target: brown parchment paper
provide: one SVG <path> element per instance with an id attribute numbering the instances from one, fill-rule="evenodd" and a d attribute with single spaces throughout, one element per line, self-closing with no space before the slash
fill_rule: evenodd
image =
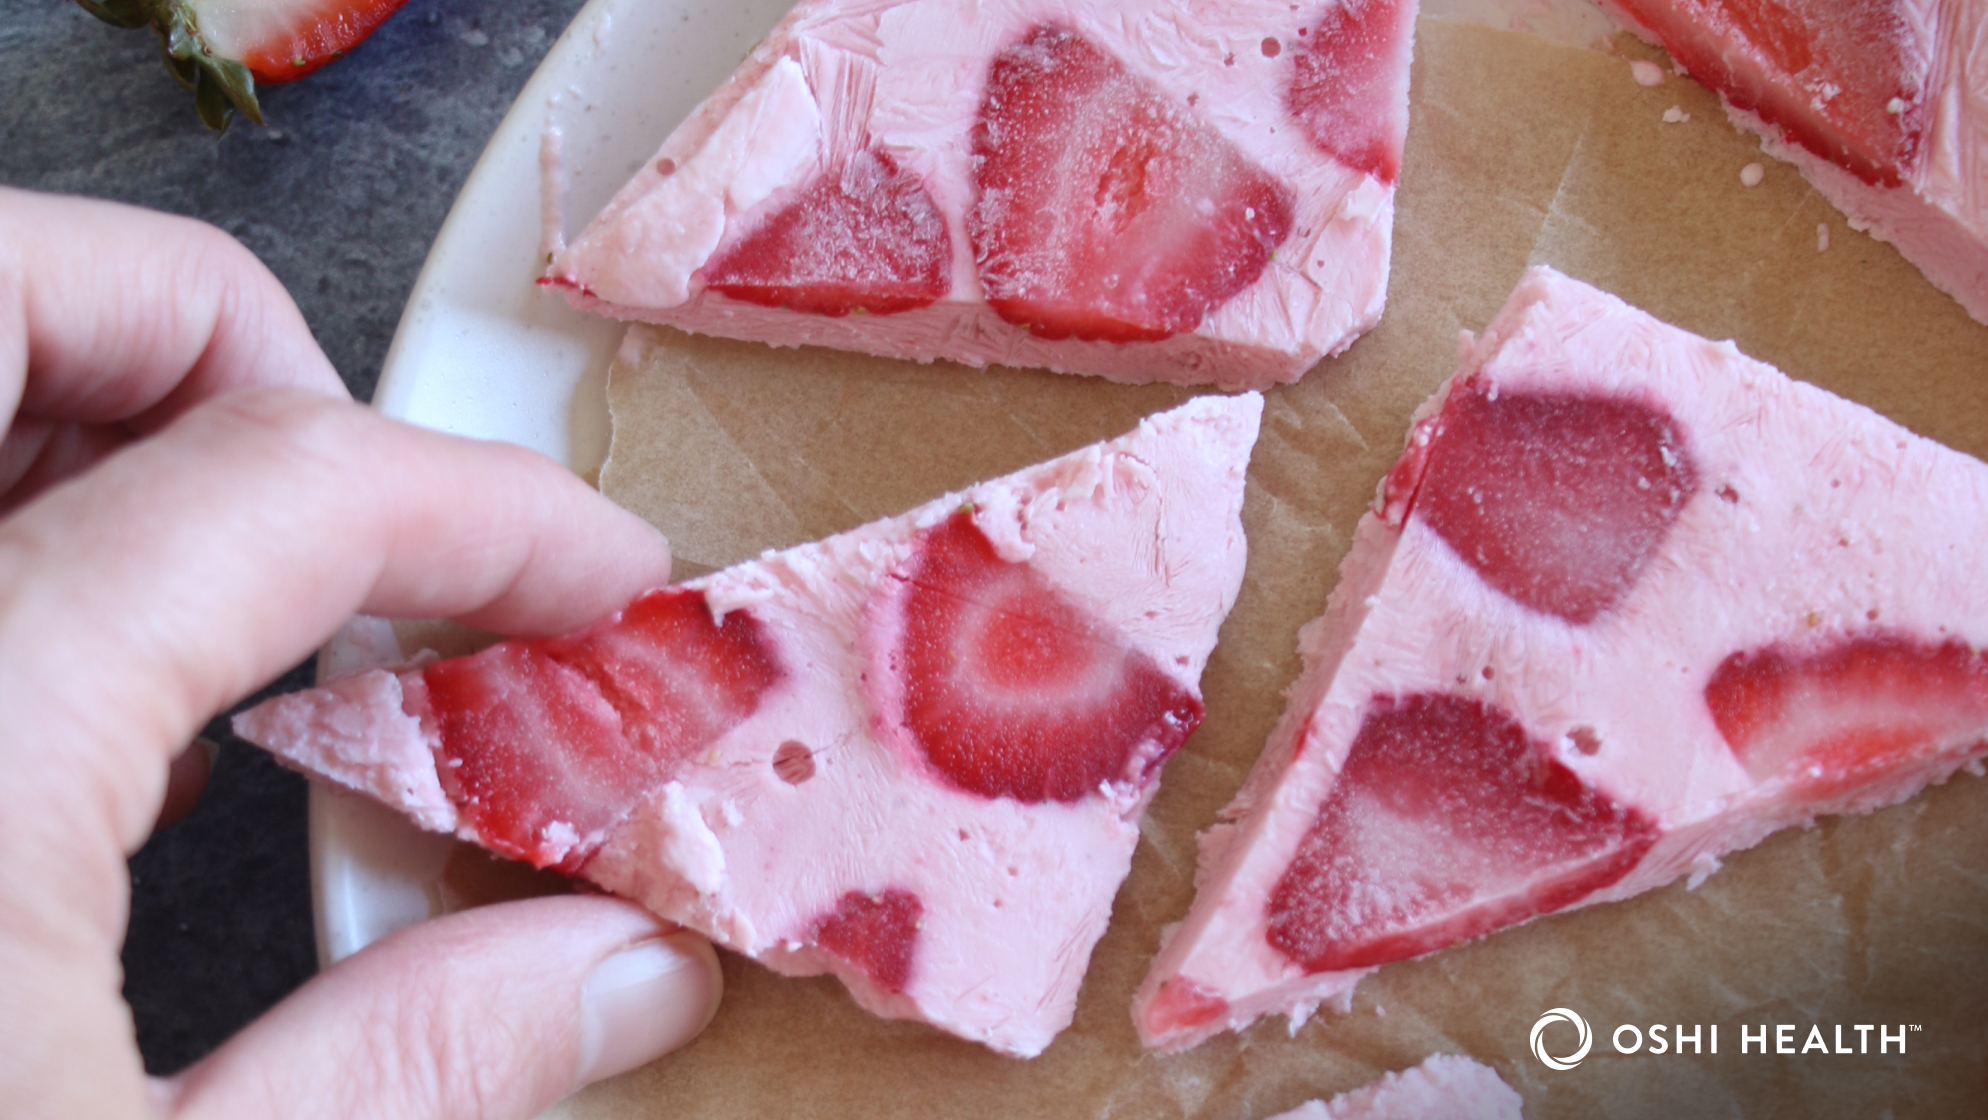
<path id="1" fill-rule="evenodd" d="M 1247 490 L 1248 578 L 1204 680 L 1208 720 L 1169 767 L 1071 1028 L 1037 1061 L 1010 1061 L 921 1026 L 868 1017 L 829 979 L 792 981 L 728 957 L 726 1003 L 708 1032 L 687 1050 L 569 1102 L 571 1117 L 1258 1118 L 1449 1050 L 1490 1062 L 1526 1097 L 1527 1116 L 1981 1116 L 1988 1096 L 1988 785 L 1966 775 L 1897 809 L 1777 835 L 1692 892 L 1679 884 L 1626 903 L 1557 916 L 1377 973 L 1361 986 L 1351 1015 L 1325 1013 L 1291 1037 L 1279 1018 L 1168 1058 L 1139 1050 L 1128 1002 L 1161 935 L 1189 906 L 1195 835 L 1235 793 L 1281 709 L 1280 691 L 1296 676 L 1296 629 L 1321 611 L 1357 519 L 1400 448 L 1410 411 L 1454 368 L 1457 331 L 1485 324 L 1528 264 L 1548 262 L 1697 333 L 1720 339 L 1974 455 L 1988 454 L 1988 333 L 1886 246 L 1856 232 L 1796 174 L 1730 128 L 1712 95 L 1680 78 L 1650 89 L 1631 81 L 1627 57 L 1658 57 L 1625 38 L 1609 53 L 1566 49 L 1512 34 L 1425 19 L 1420 23 L 1387 314 L 1379 329 L 1293 386 L 1271 392 Z M 1186 395 L 1171 387 L 1129 388 L 1039 372 L 910 365 L 816 350 L 782 351 L 657 331 L 611 374 L 614 443 L 602 487 L 669 533 L 686 576 L 893 514 L 940 493 L 1121 432 Z M 1905 1055 L 1869 1055 L 1740 1053 L 1741 1025 L 1794 1023 L 1796 1045 L 1839 1024 L 1911 1024 Z M 1551 1072 L 1529 1053 L 1528 1030 L 1544 1010 L 1565 1005 L 1595 1025 L 1594 1051 L 1575 1071 Z M 1718 1055 L 1617 1055 L 1609 1035 L 1619 1023 L 1719 1025 Z M 1740 169 L 1763 162 L 1765 182 L 1744 188 Z M 1554 1049 L 1572 1050 L 1572 1029 L 1559 1026 Z"/>

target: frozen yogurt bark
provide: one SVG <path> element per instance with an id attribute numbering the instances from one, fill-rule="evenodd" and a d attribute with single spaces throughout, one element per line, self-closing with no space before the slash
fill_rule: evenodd
<path id="1" fill-rule="evenodd" d="M 1522 1120 L 1522 1099 L 1491 1068 L 1461 1056 L 1437 1054 L 1406 1070 L 1389 1073 L 1368 1085 L 1337 1095 L 1329 1101 L 1314 1100 L 1269 1120 Z"/>
<path id="2" fill-rule="evenodd" d="M 1195 903 L 1162 949 L 1134 1002 L 1145 1043 L 1175 1050 L 1277 1011 L 1300 1023 L 1323 1001 L 1344 1009 L 1367 972 L 1560 910 L 1618 899 L 1718 869 L 1720 856 L 1822 814 L 1861 813 L 1905 799 L 1988 751 L 1988 580 L 1981 579 L 1978 542 L 1988 535 L 1988 466 L 1718 344 L 1688 334 L 1549 269 L 1533 269 L 1480 339 L 1465 338 L 1460 371 L 1417 413 L 1404 452 L 1360 526 L 1325 614 L 1300 632 L 1304 669 L 1250 779 L 1202 844 Z"/>
<path id="3" fill-rule="evenodd" d="M 1684 71 L 1719 92 L 1733 122 L 1760 135 L 1767 151 L 1794 164 L 1857 227 L 1891 243 L 1976 319 L 1988 323 L 1988 4 L 1965 0 L 1607 0 L 1629 26 L 1665 47 Z"/>
<path id="4" fill-rule="evenodd" d="M 899 358 L 1040 367 L 1125 381 L 1256 387 L 1291 381 L 1379 321 L 1388 278 L 1394 191 L 1403 145 L 1415 0 L 1261 0 L 1185 5 L 1167 0 L 1080 3 L 1069 0 L 803 0 L 550 265 L 544 279 L 584 308 L 709 334 L 789 346 L 816 344 Z"/>
<path id="5" fill-rule="evenodd" d="M 1080 981 L 1129 863 L 1163 764 L 1202 719 L 1198 680 L 1241 583 L 1246 549 L 1239 508 L 1263 402 L 1248 395 L 1198 398 L 1118 438 L 931 502 L 906 514 L 645 595 L 614 617 L 564 638 L 507 641 L 469 657 L 356 673 L 264 704 L 236 718 L 236 731 L 297 767 L 384 801 L 419 823 L 517 858 L 576 874 L 791 976 L 834 972 L 865 1007 L 885 1017 L 917 1019 L 1012 1055 L 1034 1056 L 1070 1021 Z"/>

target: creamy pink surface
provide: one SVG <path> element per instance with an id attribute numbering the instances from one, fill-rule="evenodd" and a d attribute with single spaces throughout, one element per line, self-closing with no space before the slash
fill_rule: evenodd
<path id="1" fill-rule="evenodd" d="M 1462 1056 L 1437 1054 L 1406 1070 L 1390 1072 L 1368 1085 L 1337 1095 L 1329 1101 L 1312 1101 L 1268 1120 L 1522 1120 L 1522 1099 L 1489 1067 Z"/>
<path id="2" fill-rule="evenodd" d="M 1300 631 L 1304 669 L 1249 781 L 1203 840 L 1194 906 L 1164 946 L 1134 1003 L 1144 1042 L 1177 1050 L 1270 1013 L 1290 1014 L 1294 1031 L 1323 1001 L 1345 1010 L 1365 969 L 1307 974 L 1266 940 L 1266 903 L 1325 799 L 1374 697 L 1430 692 L 1464 696 L 1506 710 L 1588 784 L 1655 821 L 1661 836 L 1627 876 L 1577 905 L 1626 898 L 1691 873 L 1696 880 L 1717 870 L 1720 856 L 1818 814 L 1870 811 L 1946 778 L 1984 748 L 1978 737 L 1946 744 L 1826 803 L 1799 796 L 1783 779 L 1755 781 L 1735 759 L 1706 705 L 1706 683 L 1729 654 L 1778 644 L 1814 650 L 1873 626 L 1935 643 L 1958 637 L 1977 649 L 1988 644 L 1988 582 L 1978 577 L 1978 542 L 1988 538 L 1988 465 L 1911 434 L 1867 409 L 1786 377 L 1725 343 L 1713 343 L 1666 325 L 1606 294 L 1544 268 L 1532 270 L 1481 338 L 1463 337 L 1461 371 L 1418 411 L 1410 447 L 1440 411 L 1450 385 L 1481 371 L 1500 391 L 1556 390 L 1654 401 L 1676 421 L 1697 468 L 1697 488 L 1627 597 L 1582 625 L 1526 608 L 1484 582 L 1431 527 L 1396 503 L 1363 517 L 1325 614 Z M 1175 1030 L 1148 1020 L 1159 985 L 1178 978 L 1227 1003 L 1226 1012 L 1198 1027 Z M 1575 746 L 1591 734 L 1601 745 L 1592 756 Z"/>
<path id="3" fill-rule="evenodd" d="M 1042 367 L 1124 381 L 1259 387 L 1294 380 L 1323 356 L 1340 351 L 1378 321 L 1386 294 L 1394 187 L 1338 162 L 1309 142 L 1284 104 L 1301 27 L 1326 5 L 1245 0 L 1220 5 L 1131 0 L 1106 6 L 1062 0 L 803 0 L 718 91 L 697 110 L 547 270 L 579 306 L 699 332 L 782 345 L 818 344 L 894 357 Z M 970 140 L 991 58 L 1043 21 L 1068 24 L 1193 111 L 1293 192 L 1293 231 L 1257 281 L 1211 312 L 1198 329 L 1155 343 L 1047 341 L 997 317 L 983 300 L 965 222 L 976 197 L 970 175 Z M 952 291 L 935 304 L 903 313 L 835 318 L 744 303 L 704 289 L 696 273 L 765 204 L 777 204 L 814 177 L 832 157 L 860 146 L 866 136 L 923 181 L 947 223 L 952 247 Z"/>
<path id="4" fill-rule="evenodd" d="M 1893 187 L 1874 186 L 1783 136 L 1780 130 L 1753 113 L 1726 105 L 1732 123 L 1760 136 L 1765 152 L 1792 163 L 1857 228 L 1893 245 L 1935 285 L 1956 299 L 1974 319 L 1988 324 L 1988 6 L 1973 0 L 1904 0 L 1897 6 L 1910 41 L 1930 57 L 1925 82 L 1928 122 L 1919 166 L 1903 169 L 1903 184 Z M 1631 30 L 1655 39 L 1618 9 L 1610 8 Z"/>
<path id="5" fill-rule="evenodd" d="M 292 751 L 279 751 L 279 757 L 321 777 L 399 809 L 425 830 L 451 832 L 458 827 L 457 811 L 444 794 L 436 773 L 431 739 L 404 704 L 403 678 L 394 672 L 375 669 L 337 678 L 320 688 L 279 697 L 238 716 L 233 724 L 238 735 L 257 743 L 309 744 Z M 407 676 L 418 685 L 418 672 Z"/>
<path id="6" fill-rule="evenodd" d="M 1080 982 L 1138 838 L 1137 821 L 1158 783 L 1109 785 L 1075 802 L 1030 804 L 967 793 L 939 779 L 900 747 L 881 740 L 865 679 L 882 668 L 865 620 L 889 572 L 909 556 L 915 535 L 972 503 L 974 520 L 1006 560 L 1027 561 L 1063 594 L 1193 692 L 1240 585 L 1247 551 L 1240 520 L 1244 476 L 1262 409 L 1260 396 L 1204 397 L 1143 422 L 1132 434 L 936 500 L 902 515 L 695 580 L 715 613 L 749 608 L 774 646 L 785 676 L 755 711 L 633 808 L 581 871 L 588 879 L 790 975 L 836 972 L 864 1006 L 884 1016 L 918 1019 L 1013 1055 L 1034 1056 L 1069 1022 Z M 238 729 L 297 766 L 388 802 L 434 830 L 450 828 L 436 804 L 435 743 L 422 729 L 415 675 L 373 669 L 310 692 L 280 698 L 239 718 Z M 895 993 L 809 943 L 814 927 L 849 891 L 911 890 L 924 905 L 909 985 Z M 790 783 L 775 769 L 774 753 L 791 741 L 812 751 L 812 776 Z"/>

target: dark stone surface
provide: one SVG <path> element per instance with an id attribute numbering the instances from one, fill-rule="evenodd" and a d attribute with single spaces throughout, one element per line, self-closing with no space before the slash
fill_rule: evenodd
<path id="1" fill-rule="evenodd" d="M 134 901 L 124 950 L 125 996 L 132 1006 L 138 1042 L 148 1072 L 162 1075 L 178 1071 L 200 1058 L 311 975 L 316 966 L 310 897 L 305 782 L 261 752 L 227 734 L 226 719 L 216 719 L 205 732 L 222 750 L 199 805 L 187 817 L 157 834 L 129 861 Z M 306 664 L 286 675 L 269 693 L 304 687 L 311 682 L 312 667 Z"/>
<path id="2" fill-rule="evenodd" d="M 295 297 L 317 338 L 356 396 L 369 399 L 406 297 L 442 220 L 492 130 L 582 0 L 413 0 L 353 54 L 300 83 L 263 90 L 267 128 L 239 123 L 218 139 L 197 122 L 190 97 L 164 72 L 152 34 L 117 30 L 58 0 L 0 1 L 0 184 L 108 198 L 201 218 L 230 231 L 267 263 Z M 209 730 L 224 750 L 208 791 L 193 815 L 161 833 L 133 857 L 134 907 L 125 951 L 126 985 L 148 1071 L 169 1074 L 196 1060 L 304 980 L 314 969 L 302 781 L 230 736 L 219 719 Z M 294 688 L 309 679 L 303 667 L 282 682 Z"/>

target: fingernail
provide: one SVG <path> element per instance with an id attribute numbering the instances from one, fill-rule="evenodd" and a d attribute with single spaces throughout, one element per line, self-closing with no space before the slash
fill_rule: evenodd
<path id="1" fill-rule="evenodd" d="M 704 1029 L 715 1014 L 723 983 L 714 951 L 702 937 L 685 932 L 632 945 L 601 961 L 584 981 L 581 995 L 580 1056 L 576 1085 L 583 1085 L 631 1070 L 684 1045 Z"/>
<path id="2" fill-rule="evenodd" d="M 205 757 L 210 771 L 218 764 L 220 749 L 219 745 L 206 737 L 202 736 L 194 739 L 191 745 L 199 749 Z"/>

